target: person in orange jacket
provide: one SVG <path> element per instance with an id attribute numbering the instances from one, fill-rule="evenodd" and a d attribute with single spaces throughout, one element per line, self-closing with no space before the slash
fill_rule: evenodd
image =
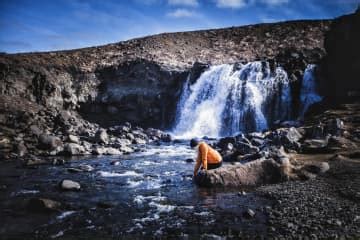
<path id="1" fill-rule="evenodd" d="M 191 148 L 197 148 L 198 150 L 198 154 L 195 165 L 194 170 L 194 177 L 196 177 L 201 166 L 205 171 L 208 170 L 218 168 L 222 165 L 222 158 L 219 152 L 212 148 L 207 144 L 205 142 L 201 142 L 196 139 L 191 139 L 190 144 Z"/>

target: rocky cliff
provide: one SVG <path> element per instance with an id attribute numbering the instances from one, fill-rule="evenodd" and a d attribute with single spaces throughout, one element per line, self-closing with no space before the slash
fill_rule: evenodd
<path id="1" fill-rule="evenodd" d="M 360 95 L 360 83 L 359 79 L 360 73 L 360 44 L 359 46 L 360 38 L 360 6 L 354 14 L 348 15 L 340 17 L 330 25 L 330 30 L 326 35 L 324 45 L 327 53 L 326 57 L 321 62 L 322 72 L 321 76 L 323 83 L 322 85 L 327 86 L 327 90 L 326 94 L 330 99 L 330 100 L 338 102 L 359 99 Z"/>
<path id="2" fill-rule="evenodd" d="M 263 24 L 222 29 L 188 32 L 168 33 L 101 46 L 74 50 L 40 53 L 16 54 L 5 54 L 0 56 L 0 75 L 1 79 L 0 90 L 2 96 L 17 97 L 43 107 L 62 110 L 77 110 L 88 119 L 109 126 L 120 122 L 129 121 L 146 126 L 152 126 L 166 128 L 170 126 L 173 121 L 177 101 L 180 95 L 183 83 L 190 74 L 190 78 L 196 79 L 202 71 L 209 64 L 217 64 L 243 62 L 258 60 L 269 60 L 273 66 L 280 64 L 289 72 L 292 82 L 301 77 L 307 63 L 318 63 L 325 54 L 324 41 L 325 34 L 329 28 L 331 21 L 295 21 L 272 24 Z"/>

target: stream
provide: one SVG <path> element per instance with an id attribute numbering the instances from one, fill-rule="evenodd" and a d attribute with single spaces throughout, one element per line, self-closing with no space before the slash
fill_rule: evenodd
<path id="1" fill-rule="evenodd" d="M 79 239 L 99 238 L 103 239 L 110 238 L 140 239 L 147 238 L 165 238 L 196 239 L 200 237 L 211 237 L 213 233 L 224 236 L 238 236 L 239 234 L 266 233 L 266 206 L 271 206 L 272 202 L 268 199 L 260 196 L 248 189 L 210 189 L 197 187 L 192 180 L 194 162 L 187 162 L 186 159 L 195 157 L 195 152 L 184 143 L 174 144 L 148 145 L 138 152 L 129 155 L 115 156 L 86 157 L 73 159 L 60 166 L 48 165 L 41 165 L 33 167 L 25 167 L 13 162 L 4 163 L 0 171 L 0 198 L 2 222 L 0 226 L 0 234 L 3 239 L 19 238 L 26 239 L 58 239 L 75 237 Z M 51 199 L 63 204 L 62 210 L 48 213 L 42 213 L 31 211 L 26 204 L 29 199 L 39 197 Z M 63 179 L 68 179 L 79 182 L 81 186 L 81 191 L 64 191 L 59 188 L 59 182 Z M 68 168 L 75 168 L 85 163 L 95 168 L 90 172 L 71 172 Z M 250 208 L 256 213 L 254 217 L 247 217 L 245 213 Z"/>

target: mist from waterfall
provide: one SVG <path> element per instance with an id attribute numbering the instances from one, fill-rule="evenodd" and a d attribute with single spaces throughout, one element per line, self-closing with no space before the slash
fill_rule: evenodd
<path id="1" fill-rule="evenodd" d="M 211 67 L 200 76 L 195 83 L 191 85 L 187 82 L 183 90 L 178 107 L 179 111 L 176 125 L 172 133 L 179 138 L 186 138 L 206 136 L 211 137 L 234 135 L 240 132 L 259 131 L 269 128 L 269 121 L 290 119 L 291 110 L 291 97 L 289 81 L 287 74 L 281 67 L 277 67 L 272 73 L 268 62 L 255 61 L 244 65 L 230 65 L 226 64 Z"/>

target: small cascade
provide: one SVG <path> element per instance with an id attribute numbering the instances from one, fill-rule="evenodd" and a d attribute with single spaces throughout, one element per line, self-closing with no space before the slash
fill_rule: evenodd
<path id="1" fill-rule="evenodd" d="M 185 86 L 178 107 L 178 113 L 176 125 L 173 131 L 174 135 L 180 138 L 186 138 L 206 136 L 211 137 L 234 135 L 240 132 L 260 131 L 268 128 L 270 123 L 276 120 L 285 120 L 290 118 L 291 114 L 291 97 L 290 86 L 287 74 L 281 67 L 277 67 L 273 73 L 270 68 L 269 63 L 257 61 L 248 63 L 244 65 L 230 65 L 226 64 L 211 67 L 201 75 L 194 84 L 190 85 L 188 81 Z"/>
<path id="2" fill-rule="evenodd" d="M 315 80 L 314 71 L 316 67 L 317 66 L 313 64 L 309 64 L 305 70 L 302 82 L 302 86 L 300 92 L 301 107 L 299 115 L 301 119 L 302 118 L 303 118 L 306 112 L 311 105 L 322 100 L 322 97 L 317 93 L 316 88 L 316 84 Z"/>

